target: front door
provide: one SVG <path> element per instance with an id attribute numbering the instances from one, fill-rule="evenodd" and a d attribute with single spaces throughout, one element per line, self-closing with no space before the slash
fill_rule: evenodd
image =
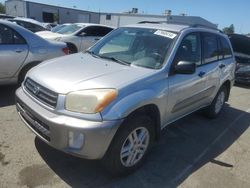
<path id="1" fill-rule="evenodd" d="M 170 73 L 169 78 L 169 84 L 168 109 L 166 117 L 167 117 L 167 122 L 169 123 L 182 116 L 192 112 L 193 111 L 203 105 L 207 94 L 207 92 L 205 88 L 206 84 L 206 80 L 205 71 L 203 66 L 201 66 L 201 38 L 199 33 L 191 33 L 184 37 L 179 47 L 173 62 Z M 197 65 L 195 73 L 191 74 L 176 74 L 174 71 L 174 66 L 181 61 L 193 62 Z"/>

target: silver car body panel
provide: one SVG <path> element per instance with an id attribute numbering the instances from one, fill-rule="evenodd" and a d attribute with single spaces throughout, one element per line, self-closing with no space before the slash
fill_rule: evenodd
<path id="1" fill-rule="evenodd" d="M 60 95 L 56 109 L 49 108 L 27 94 L 24 88 L 18 90 L 17 95 L 30 109 L 38 109 L 35 113 L 42 116 L 49 121 L 54 121 L 46 116 L 47 111 L 59 115 L 75 119 L 77 127 L 77 121 L 83 120 L 99 122 L 102 127 L 102 123 L 118 121 L 118 126 L 112 125 L 116 129 L 120 126 L 120 122 L 133 112 L 138 109 L 147 105 L 152 105 L 156 106 L 160 114 L 160 126 L 163 128 L 170 123 L 182 117 L 210 104 L 213 100 L 220 88 L 226 81 L 230 82 L 232 86 L 234 80 L 235 62 L 234 57 L 197 67 L 195 74 L 177 74 L 173 75 L 169 74 L 171 65 L 177 50 L 184 37 L 191 32 L 208 32 L 225 37 L 224 35 L 214 30 L 199 28 L 188 28 L 188 26 L 157 24 L 138 24 L 130 27 L 136 27 L 162 29 L 179 33 L 166 60 L 164 66 L 160 69 L 153 69 L 138 67 L 133 65 L 129 66 L 123 65 L 96 57 L 86 53 L 80 53 L 48 61 L 40 65 L 28 73 L 27 77 Z M 64 109 L 66 96 L 69 92 L 82 90 L 97 89 L 101 88 L 113 88 L 117 90 L 118 94 L 117 98 L 100 113 L 94 114 L 89 114 L 73 113 Z M 90 123 L 83 128 L 86 129 L 91 129 L 94 124 Z M 207 72 L 204 76 L 198 76 L 201 71 Z M 61 127 L 55 123 L 53 126 L 59 130 Z M 226 67 L 222 69 L 219 67 L 222 63 Z M 106 144 L 104 149 L 101 153 L 107 150 Z M 65 121 L 65 126 L 71 127 Z M 97 141 L 101 144 L 103 140 L 101 139 Z M 102 155 L 98 155 L 93 158 L 98 158 Z M 59 62 L 61 66 L 56 66 Z"/>
<path id="2" fill-rule="evenodd" d="M 0 57 L 0 85 L 5 84 L 16 83 L 18 79 L 18 76 L 23 67 L 30 63 L 39 63 L 45 60 L 65 55 L 65 53 L 61 50 L 67 46 L 61 42 L 53 42 L 47 41 L 27 30 L 17 25 L 7 21 L 0 21 L 0 24 L 6 25 L 8 27 L 12 29 L 21 35 L 25 39 L 26 43 L 25 45 L 16 44 L 10 45 L 0 45 L 0 52 L 1 50 Z"/>

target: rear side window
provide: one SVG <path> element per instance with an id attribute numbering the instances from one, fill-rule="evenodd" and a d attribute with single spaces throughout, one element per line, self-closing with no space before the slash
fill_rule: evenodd
<path id="1" fill-rule="evenodd" d="M 110 28 L 98 26 L 90 26 L 86 28 L 86 30 L 85 28 L 83 32 L 87 34 L 84 36 L 95 36 L 102 37 L 109 33 L 109 32 L 113 30 Z"/>
<path id="2" fill-rule="evenodd" d="M 217 39 L 216 35 L 208 33 L 204 33 L 203 36 L 203 64 L 207 64 L 218 60 L 218 52 L 219 52 L 218 48 Z"/>
<path id="3" fill-rule="evenodd" d="M 0 45 L 7 44 L 5 45 L 18 44 L 26 44 L 26 43 L 22 36 L 21 36 L 15 31 L 8 27 L 4 25 L 0 24 Z"/>
<path id="4" fill-rule="evenodd" d="M 224 37 L 220 37 L 220 41 L 222 54 L 224 59 L 227 58 L 231 58 L 232 56 L 232 52 L 230 46 L 228 42 Z"/>
<path id="5" fill-rule="evenodd" d="M 113 30 L 112 28 L 104 27 L 100 27 L 100 36 L 105 36 L 106 35 Z"/>
<path id="6" fill-rule="evenodd" d="M 27 22 L 21 21 L 16 21 L 17 24 L 33 32 L 43 31 L 46 30 L 42 27 L 38 25 Z"/>

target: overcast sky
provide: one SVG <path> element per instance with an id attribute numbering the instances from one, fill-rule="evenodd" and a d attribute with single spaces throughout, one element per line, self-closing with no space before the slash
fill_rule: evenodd
<path id="1" fill-rule="evenodd" d="M 111 12 L 122 12 L 130 10 L 133 8 L 139 8 L 139 13 L 158 14 L 162 14 L 164 10 L 168 9 L 172 10 L 172 13 L 177 15 L 181 13 L 184 13 L 191 16 L 200 16 L 214 23 L 219 24 L 219 29 L 230 25 L 231 24 L 235 25 L 236 32 L 241 33 L 250 33 L 250 0 L 236 0 L 238 1 L 230 0 L 67 0 L 63 1 L 55 0 L 39 0 L 35 1 L 31 0 L 30 1 L 62 6 L 67 7 L 80 9 L 92 11 Z M 4 2 L 4 0 L 0 0 L 0 2 Z"/>

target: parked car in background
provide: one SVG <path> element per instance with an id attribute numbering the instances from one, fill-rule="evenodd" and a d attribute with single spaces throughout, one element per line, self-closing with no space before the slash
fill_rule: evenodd
<path id="1" fill-rule="evenodd" d="M 43 27 L 44 27 L 50 31 L 55 27 L 59 25 L 55 23 L 42 23 Z"/>
<path id="2" fill-rule="evenodd" d="M 76 53 L 80 51 L 84 51 L 85 50 L 94 44 L 101 38 L 114 29 L 111 27 L 106 26 L 98 24 L 84 23 L 74 23 L 76 24 L 71 24 L 64 27 L 59 30 L 55 33 L 51 32 L 41 32 L 35 33 L 38 35 L 46 39 L 51 40 L 61 41 L 67 43 L 68 47 L 69 47 L 70 53 Z"/>
<path id="3" fill-rule="evenodd" d="M 225 101 L 229 99 L 230 90 L 234 83 L 235 61 L 231 46 L 227 36 L 217 30 L 203 27 L 160 23 L 150 24 L 144 23 L 118 28 L 98 42 L 84 53 L 79 53 L 49 61 L 29 71 L 22 87 L 16 91 L 17 107 L 20 117 L 31 130 L 43 141 L 53 147 L 76 156 L 91 159 L 102 159 L 105 166 L 116 175 L 132 172 L 142 164 L 151 145 L 160 135 L 160 131 L 166 126 L 182 117 L 202 108 L 209 118 L 216 118 L 222 111 Z"/>
<path id="4" fill-rule="evenodd" d="M 65 43 L 59 42 L 54 42 L 45 40 L 22 27 L 8 21 L 0 20 L 0 85 L 21 82 L 24 78 L 27 71 L 41 62 L 45 60 L 50 59 L 68 54 L 68 49 Z"/>
<path id="5" fill-rule="evenodd" d="M 18 18 L 8 19 L 8 21 L 10 21 L 19 25 L 33 32 L 34 33 L 39 31 L 43 31 L 50 30 L 48 29 L 41 23 L 35 20 L 28 18 L 22 18 L 16 17 Z"/>
<path id="6" fill-rule="evenodd" d="M 6 19 L 15 18 L 12 16 L 4 14 L 0 14 L 0 19 Z"/>
<path id="7" fill-rule="evenodd" d="M 53 28 L 49 31 L 42 31 L 36 32 L 37 35 L 42 36 L 44 37 L 42 38 L 48 38 L 46 36 L 52 37 L 54 33 L 56 33 L 60 30 L 69 25 L 73 25 L 71 24 L 67 24 L 69 23 L 66 24 L 58 25 Z M 57 36 L 56 34 L 55 36 Z"/>
<path id="8" fill-rule="evenodd" d="M 235 76 L 236 82 L 237 83 L 250 84 L 250 38 L 246 36 L 238 34 L 233 34 L 228 36 L 231 42 L 236 60 L 237 64 Z"/>
<path id="9" fill-rule="evenodd" d="M 58 25 L 52 28 L 51 31 L 51 32 L 56 33 L 57 32 L 63 28 L 69 25 L 72 25 L 70 23 L 66 23 L 64 24 Z M 42 34 L 42 33 L 43 32 L 39 33 Z"/>

